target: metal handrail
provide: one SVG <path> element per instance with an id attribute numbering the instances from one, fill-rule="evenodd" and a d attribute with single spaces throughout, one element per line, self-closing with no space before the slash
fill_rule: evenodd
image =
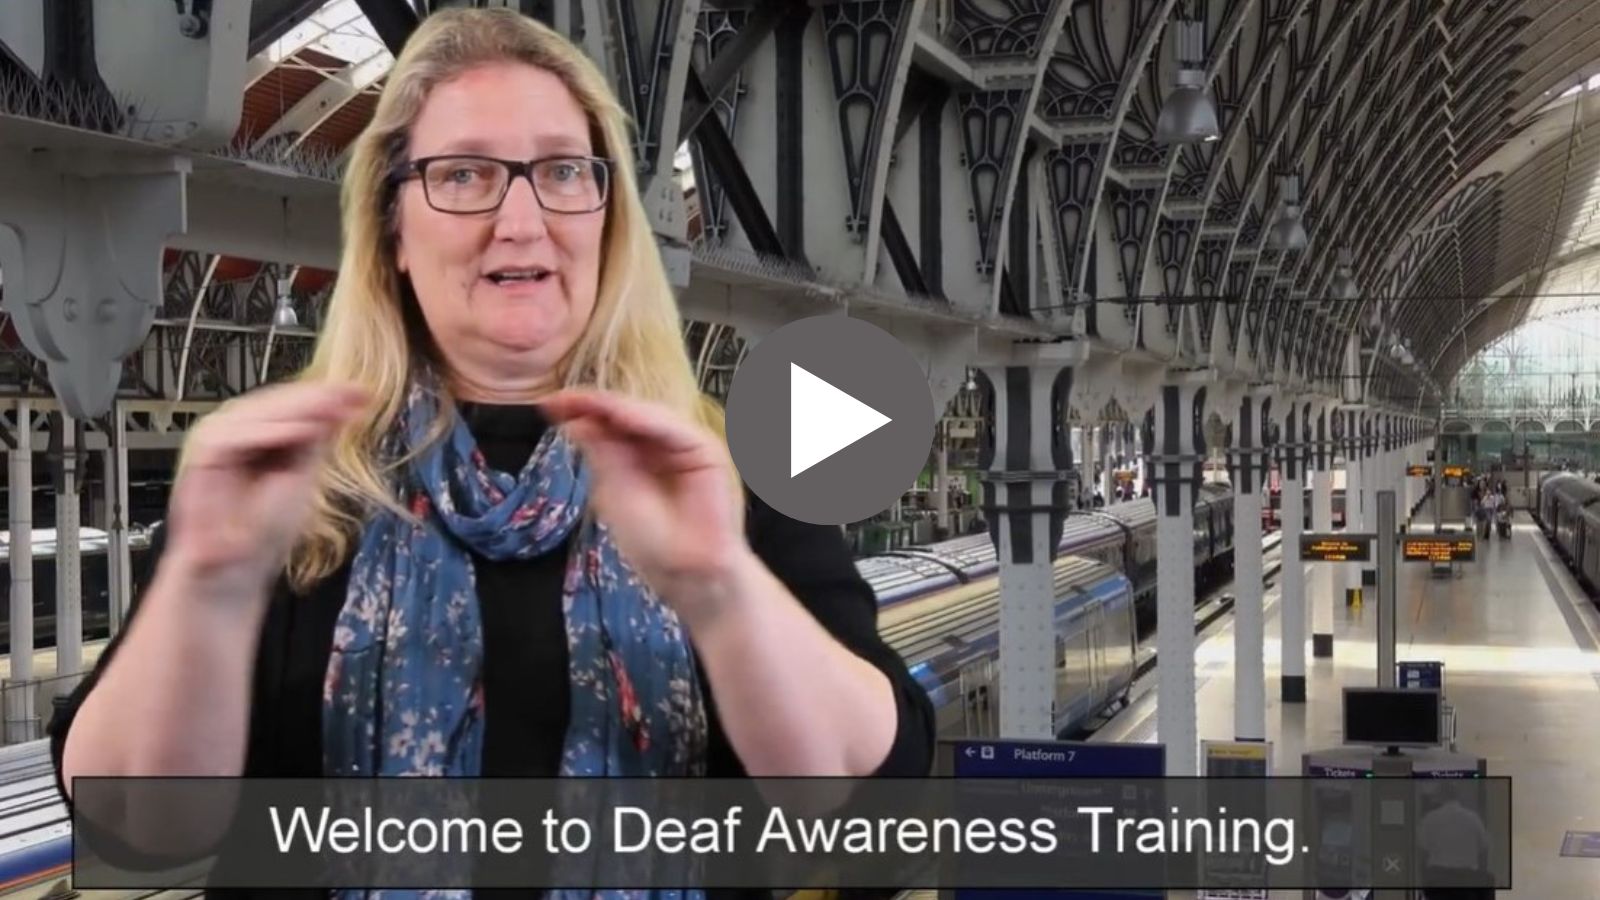
<path id="1" fill-rule="evenodd" d="M 47 718 L 41 711 L 47 705 L 53 713 L 87 672 L 79 672 L 38 677 L 21 680 L 6 679 L 0 680 L 0 721 L 4 721 L 0 733 L 0 746 L 22 743 L 45 737 Z M 32 692 L 31 702 L 19 702 L 18 692 Z"/>

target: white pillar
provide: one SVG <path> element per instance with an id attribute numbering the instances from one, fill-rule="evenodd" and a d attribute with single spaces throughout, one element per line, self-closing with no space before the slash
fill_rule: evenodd
<path id="1" fill-rule="evenodd" d="M 1401 522 L 1410 530 L 1412 508 L 1416 501 L 1417 480 L 1407 472 L 1412 461 L 1411 440 L 1409 431 L 1410 425 L 1409 420 L 1403 418 L 1398 426 L 1397 449 L 1397 461 L 1402 483 L 1401 499 L 1403 506 L 1400 511 Z"/>
<path id="2" fill-rule="evenodd" d="M 1344 512 L 1346 532 L 1357 533 L 1363 530 L 1364 483 L 1367 475 L 1364 465 L 1363 422 L 1360 413 L 1354 410 L 1343 411 L 1346 424 L 1345 439 L 1342 443 L 1345 450 L 1345 481 Z M 1337 596 L 1334 608 L 1338 609 L 1345 601 L 1347 591 L 1361 588 L 1362 563 L 1357 562 L 1340 565 L 1343 572 L 1343 588 Z"/>
<path id="3" fill-rule="evenodd" d="M 1158 661 L 1157 740 L 1164 744 L 1169 776 L 1198 775 L 1198 747 L 1195 688 L 1194 577 L 1194 507 L 1202 474 L 1202 462 L 1196 437 L 1196 408 L 1203 405 L 1203 375 L 1191 372 L 1176 383 L 1163 384 L 1155 414 L 1153 474 L 1155 505 L 1158 513 L 1157 536 L 1158 571 L 1157 628 Z"/>
<path id="4" fill-rule="evenodd" d="M 1312 509 L 1313 530 L 1319 534 L 1332 532 L 1332 497 L 1334 445 L 1330 433 L 1331 417 L 1341 414 L 1324 406 L 1319 412 L 1316 422 L 1316 469 L 1313 476 Z M 1331 657 L 1333 653 L 1333 630 L 1342 579 L 1337 575 L 1337 567 L 1331 564 L 1314 566 L 1319 597 L 1313 605 L 1313 654 L 1317 657 Z"/>
<path id="5" fill-rule="evenodd" d="M 1362 530 L 1369 532 L 1375 529 L 1377 524 L 1376 509 L 1376 496 L 1383 484 L 1383 474 L 1378 453 L 1378 415 L 1374 413 L 1362 413 L 1362 469 L 1361 473 L 1362 487 Z M 1357 584 L 1363 588 L 1362 594 L 1364 603 L 1376 607 L 1376 586 L 1372 592 L 1364 591 L 1364 580 Z M 1375 571 L 1375 556 L 1373 561 L 1362 563 L 1359 568 L 1363 574 Z"/>
<path id="6" fill-rule="evenodd" d="M 33 557 L 32 553 L 33 487 L 30 400 L 22 399 L 17 402 L 15 433 L 17 447 L 9 453 L 9 505 L 10 625 L 9 638 L 10 672 L 5 707 L 6 724 L 5 743 L 10 744 L 43 737 L 42 728 L 35 729 L 35 689 L 29 684 L 35 677 L 32 664 L 35 650 Z"/>
<path id="7" fill-rule="evenodd" d="M 61 439 L 60 475 L 57 481 L 56 508 L 56 619 L 55 624 L 56 676 L 73 676 L 82 672 L 82 604 L 79 532 L 79 505 L 76 438 L 76 422 L 64 413 L 56 413 Z M 56 683 L 56 691 L 70 690 L 72 682 L 63 680 Z"/>
<path id="8" fill-rule="evenodd" d="M 1113 502 L 1113 492 L 1115 484 L 1113 479 L 1115 448 L 1114 432 L 1120 432 L 1121 425 L 1104 425 L 1101 430 L 1101 438 L 1097 457 L 1102 467 L 1100 477 L 1100 490 L 1105 503 L 1109 507 Z"/>
<path id="9" fill-rule="evenodd" d="M 1398 492 L 1400 487 L 1399 480 L 1394 467 L 1394 456 L 1392 440 L 1392 417 L 1385 413 L 1381 418 L 1382 432 L 1380 436 L 1379 450 L 1384 477 L 1380 490 Z"/>
<path id="10" fill-rule="evenodd" d="M 1079 492 L 1078 507 L 1091 507 L 1094 487 L 1094 455 L 1093 426 L 1086 423 L 1080 428 L 1080 438 L 1076 451 L 1079 463 Z"/>
<path id="11" fill-rule="evenodd" d="M 1396 522 L 1397 529 L 1406 522 L 1406 516 L 1409 510 L 1397 505 L 1404 502 L 1405 493 L 1405 471 L 1401 463 L 1401 454 L 1399 446 L 1398 423 L 1396 416 L 1389 415 L 1385 417 L 1385 441 L 1388 477 L 1388 489 L 1393 491 L 1397 497 Z"/>
<path id="12" fill-rule="evenodd" d="M 1283 442 L 1279 455 L 1282 491 L 1281 524 L 1281 655 L 1280 672 L 1281 700 L 1286 703 L 1303 703 L 1306 699 L 1306 615 L 1305 566 L 1299 559 L 1298 551 L 1305 510 L 1302 473 L 1305 462 L 1308 432 L 1306 418 L 1310 404 L 1291 403 L 1284 419 Z"/>
<path id="13" fill-rule="evenodd" d="M 114 401 L 110 413 L 112 432 L 109 436 L 106 497 L 108 544 L 108 609 L 111 634 L 116 634 L 124 620 L 131 602 L 131 561 L 128 539 L 130 516 L 128 501 L 129 482 L 126 437 L 126 414 L 119 402 Z"/>
<path id="14" fill-rule="evenodd" d="M 1056 547 L 1052 538 L 1071 503 L 1068 493 L 1053 473 L 1071 468 L 1070 453 L 1058 457 L 1053 446 L 1052 393 L 1057 388 L 1070 392 L 1072 368 L 1047 354 L 1062 352 L 1053 348 L 1025 355 L 1010 364 L 981 369 L 994 388 L 996 448 L 989 478 L 984 485 L 986 505 L 995 510 L 1000 578 L 999 734 L 1005 739 L 1055 739 L 1054 716 L 1056 677 L 1054 611 L 1055 607 L 1054 562 Z"/>
<path id="15" fill-rule="evenodd" d="M 1235 580 L 1234 681 L 1235 740 L 1265 740 L 1264 606 L 1261 514 L 1263 483 L 1266 479 L 1263 420 L 1271 402 L 1247 393 L 1241 400 L 1236 426 L 1237 444 L 1233 460 Z"/>

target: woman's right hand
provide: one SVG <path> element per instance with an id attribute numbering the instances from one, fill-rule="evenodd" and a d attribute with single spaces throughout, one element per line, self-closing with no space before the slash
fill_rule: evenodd
<path id="1" fill-rule="evenodd" d="M 340 427 L 363 413 L 367 395 L 360 387 L 319 383 L 293 383 L 258 389 L 203 418 L 189 436 L 185 462 L 171 490 L 165 556 L 201 585 L 224 593 L 265 588 L 281 569 L 309 514 L 320 461 Z"/>

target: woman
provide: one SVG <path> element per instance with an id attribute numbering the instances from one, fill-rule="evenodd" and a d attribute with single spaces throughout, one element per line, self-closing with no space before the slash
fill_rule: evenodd
<path id="1" fill-rule="evenodd" d="M 398 58 L 370 125 L 355 145 L 343 187 L 344 257 L 314 360 L 297 383 L 255 391 L 206 418 L 188 440 L 149 582 L 123 630 L 51 728 L 63 795 L 79 775 L 609 775 L 923 775 L 930 766 L 933 734 L 928 700 L 875 630 L 875 603 L 837 530 L 789 521 L 744 493 L 719 436 L 717 411 L 699 395 L 681 338 L 680 322 L 631 173 L 625 118 L 599 71 L 559 34 L 507 10 L 445 10 L 426 19 Z"/>

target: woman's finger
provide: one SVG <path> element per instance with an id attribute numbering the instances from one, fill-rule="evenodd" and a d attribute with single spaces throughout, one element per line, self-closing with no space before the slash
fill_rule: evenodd
<path id="1" fill-rule="evenodd" d="M 570 421 L 564 427 L 569 434 L 577 433 L 574 439 L 580 450 L 594 456 L 597 447 L 605 459 L 596 461 L 615 467 L 621 466 L 657 474 L 690 472 L 723 464 L 723 457 L 719 456 L 713 443 L 705 441 L 674 446 L 657 440 L 652 436 L 623 430 L 616 427 L 611 420 L 598 416 L 588 416 Z"/>
<path id="2" fill-rule="evenodd" d="M 666 409 L 614 393 L 583 389 L 569 389 L 546 399 L 540 404 L 552 418 L 559 422 L 585 416 L 603 421 L 608 429 L 635 439 L 645 439 L 668 451 L 677 452 L 704 449 L 709 437 L 699 429 L 679 419 Z"/>
<path id="3" fill-rule="evenodd" d="M 236 466 L 266 452 L 309 450 L 332 435 L 333 429 L 328 423 L 313 422 L 280 422 L 252 423 L 236 429 L 219 429 L 205 438 L 203 447 L 196 448 L 190 464 L 191 468 Z"/>
<path id="4" fill-rule="evenodd" d="M 359 386 L 337 383 L 307 382 L 275 385 L 260 389 L 228 411 L 230 418 L 237 416 L 239 420 L 262 421 L 303 421 L 309 419 L 343 421 L 362 408 L 367 400 L 367 392 Z"/>

